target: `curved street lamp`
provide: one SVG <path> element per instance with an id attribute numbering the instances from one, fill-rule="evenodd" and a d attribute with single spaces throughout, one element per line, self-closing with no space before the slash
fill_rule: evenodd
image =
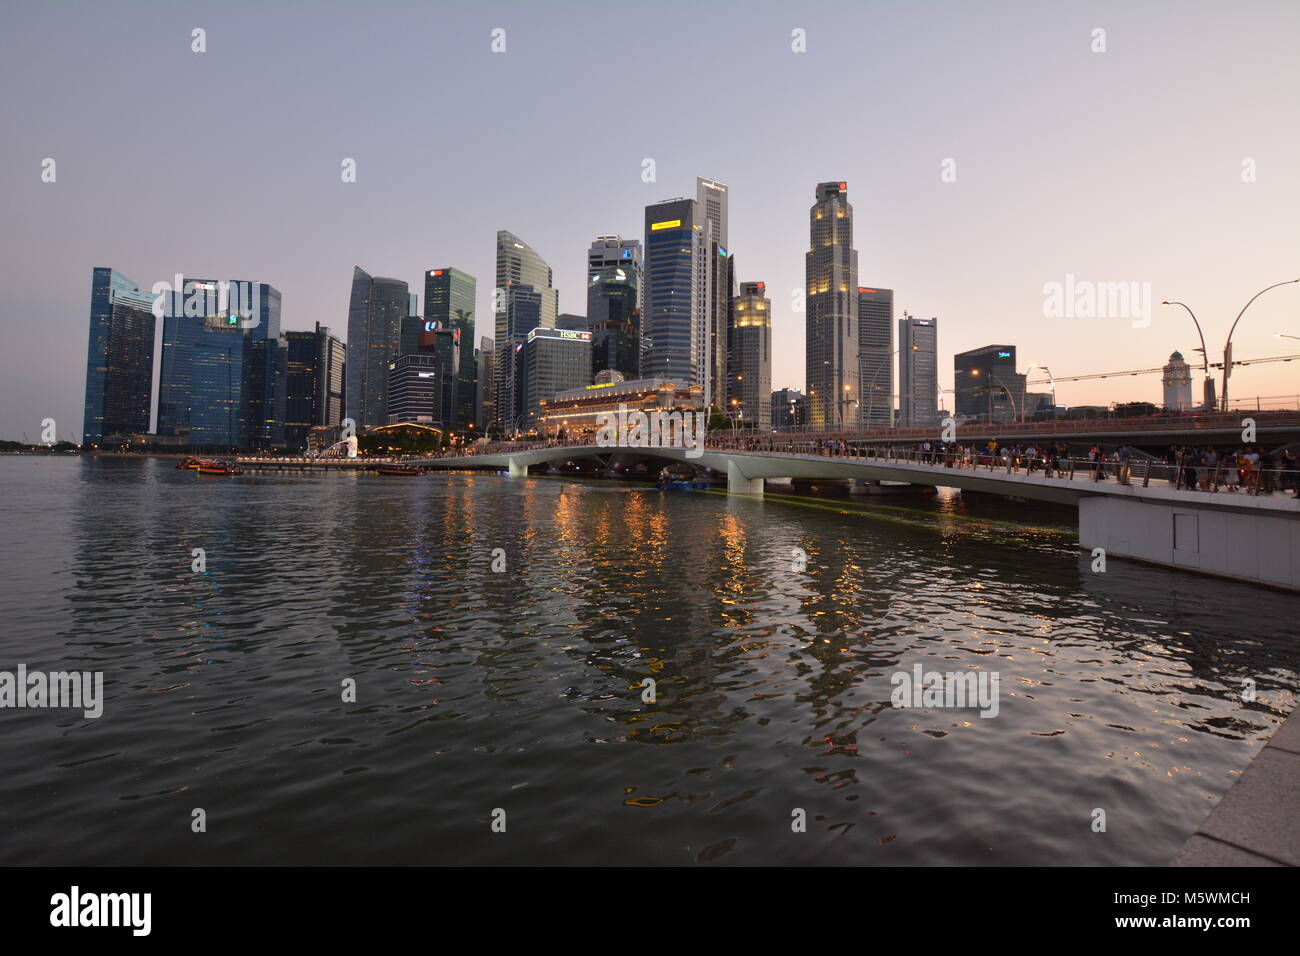
<path id="1" fill-rule="evenodd" d="M 1239 313 L 1229 331 L 1224 347 L 1223 384 L 1221 396 L 1221 411 L 1228 411 L 1228 380 L 1232 363 L 1231 358 L 1231 340 L 1236 327 L 1244 313 L 1254 301 L 1266 292 L 1284 285 L 1300 282 L 1300 278 L 1273 284 L 1257 292 L 1246 304 Z"/>
<path id="2" fill-rule="evenodd" d="M 1056 409 L 1057 405 L 1054 376 L 1048 367 L 1040 363 L 1031 363 L 1026 370 L 1026 380 L 1028 377 L 1029 373 L 1036 369 L 1040 369 L 1048 375 L 1052 401 L 1053 421 L 1056 417 Z"/>
<path id="3" fill-rule="evenodd" d="M 1186 304 L 1181 302 L 1164 301 L 1160 304 L 1167 306 L 1180 306 L 1188 312 L 1196 326 L 1201 343 L 1201 350 L 1203 357 L 1203 405 L 1206 411 L 1211 411 L 1214 404 L 1212 393 L 1212 380 L 1210 376 L 1208 364 L 1208 354 L 1203 333 L 1196 316 Z"/>

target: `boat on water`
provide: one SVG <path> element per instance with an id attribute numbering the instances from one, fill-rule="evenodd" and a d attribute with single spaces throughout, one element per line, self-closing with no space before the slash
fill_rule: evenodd
<path id="1" fill-rule="evenodd" d="M 201 474 L 220 475 L 239 475 L 244 473 L 242 468 L 236 461 L 216 460 L 200 460 L 196 466 L 196 470 Z"/>
<path id="2" fill-rule="evenodd" d="M 202 460 L 198 457 L 188 456 L 175 466 L 177 470 L 186 470 L 197 469 Z"/>
<path id="3" fill-rule="evenodd" d="M 660 480 L 656 485 L 662 490 L 706 490 L 711 487 L 710 482 L 702 480 L 695 479 L 693 480 Z"/>
<path id="4" fill-rule="evenodd" d="M 422 474 L 421 470 L 410 466 L 391 464 L 378 465 L 376 469 L 378 474 L 389 476 L 418 476 Z"/>

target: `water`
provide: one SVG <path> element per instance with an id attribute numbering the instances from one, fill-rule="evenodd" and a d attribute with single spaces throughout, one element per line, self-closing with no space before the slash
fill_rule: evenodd
<path id="1" fill-rule="evenodd" d="M 403 480 L 351 473 L 203 477 L 162 460 L 0 457 L 1 668 L 103 670 L 106 714 L 96 721 L 69 710 L 0 710 L 0 864 L 431 864 L 438 863 L 1165 864 L 1291 708 L 1299 680 L 1293 595 L 1114 561 L 1094 575 L 1057 511 L 983 501 L 890 499 L 878 505 L 781 495 L 763 502 L 615 484 L 457 474 Z M 1000 674 L 1000 713 L 990 720 L 971 710 L 891 708 L 891 673 L 918 663 L 942 672 L 978 668 Z M 657 680 L 657 703 L 642 703 L 642 678 Z M 1257 681 L 1258 701 L 1239 701 L 1242 679 Z M 193 548 L 206 549 L 206 574 L 191 571 Z M 1091 832 L 1094 807 L 1106 810 L 1106 833 Z M 343 680 L 356 680 L 357 703 L 341 701 Z M 206 811 L 207 832 L 191 832 L 193 809 Z M 794 810 L 806 811 L 807 833 L 791 832 Z M 505 810 L 506 833 L 491 832 L 494 809 Z M 505 550 L 506 571 L 491 571 L 494 548 Z M 792 571 L 794 548 L 807 553 L 806 571 Z"/>

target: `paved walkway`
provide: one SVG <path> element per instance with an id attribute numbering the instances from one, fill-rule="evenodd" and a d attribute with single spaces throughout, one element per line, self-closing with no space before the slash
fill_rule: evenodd
<path id="1" fill-rule="evenodd" d="M 1175 866 L 1300 866 L 1300 707 L 1297 707 L 1258 754 L 1238 781 L 1229 789 L 1171 863 Z"/>

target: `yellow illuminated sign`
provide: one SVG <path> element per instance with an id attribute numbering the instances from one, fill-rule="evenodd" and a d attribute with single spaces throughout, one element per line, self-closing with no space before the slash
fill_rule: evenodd
<path id="1" fill-rule="evenodd" d="M 680 219 L 676 219 L 674 220 L 664 221 L 652 224 L 651 229 L 653 231 L 680 227 L 682 223 Z"/>

